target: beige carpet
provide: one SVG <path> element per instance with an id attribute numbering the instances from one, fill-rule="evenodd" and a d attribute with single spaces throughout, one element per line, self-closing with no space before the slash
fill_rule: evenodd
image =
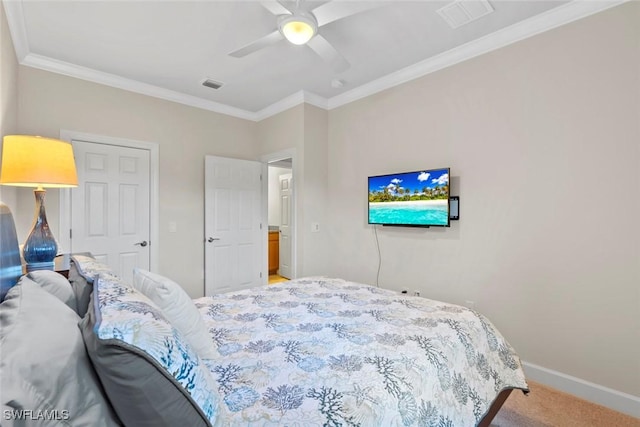
<path id="1" fill-rule="evenodd" d="M 573 396 L 528 380 L 531 391 L 527 397 L 519 390 L 513 391 L 491 424 L 492 427 L 608 427 L 640 427 L 640 420 Z"/>

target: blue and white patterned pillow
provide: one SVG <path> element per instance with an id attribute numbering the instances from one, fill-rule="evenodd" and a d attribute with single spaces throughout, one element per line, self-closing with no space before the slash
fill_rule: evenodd
<path id="1" fill-rule="evenodd" d="M 93 283 L 97 279 L 100 274 L 106 274 L 114 277 L 118 277 L 113 272 L 111 268 L 92 257 L 84 255 L 73 255 L 72 258 L 80 275 L 89 283 Z"/>
<path id="2" fill-rule="evenodd" d="M 169 322 L 150 299 L 125 284 L 117 277 L 102 274 L 98 277 L 94 286 L 94 305 L 96 316 L 93 331 L 99 340 L 118 340 L 138 350 L 137 353 L 163 369 L 183 388 L 202 411 L 212 425 L 218 413 L 218 395 L 215 389 L 216 385 L 207 368 L 201 361 L 196 353 Z"/>

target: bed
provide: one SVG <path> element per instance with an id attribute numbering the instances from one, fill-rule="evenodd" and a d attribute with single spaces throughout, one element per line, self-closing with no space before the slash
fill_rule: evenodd
<path id="1" fill-rule="evenodd" d="M 216 381 L 223 403 L 220 407 L 220 418 L 228 421 L 225 425 L 268 424 L 267 420 L 289 426 L 304 419 L 307 426 L 340 425 L 413 426 L 433 425 L 470 426 L 480 424 L 502 391 L 527 387 L 518 356 L 489 321 L 479 313 L 462 307 L 339 279 L 319 277 L 303 279 L 195 300 L 217 347 L 219 357 L 204 361 Z"/>
<path id="2" fill-rule="evenodd" d="M 512 389 L 529 391 L 518 356 L 487 318 L 467 308 L 339 279 L 320 277 L 308 278 L 191 300 L 174 282 L 148 272 L 143 286 L 123 282 L 105 266 L 87 256 L 73 257 L 69 281 L 49 271 L 21 277 L 0 306 L 0 328 L 3 425 L 20 425 L 26 420 L 54 418 L 58 425 L 83 426 L 402 426 L 487 426 Z"/>

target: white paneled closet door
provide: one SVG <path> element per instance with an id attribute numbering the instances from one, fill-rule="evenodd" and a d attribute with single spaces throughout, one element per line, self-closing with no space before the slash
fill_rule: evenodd
<path id="1" fill-rule="evenodd" d="M 150 261 L 150 213 L 150 150 L 73 140 L 79 186 L 71 191 L 71 253 L 90 252 L 99 260 L 108 265 L 123 279 L 131 283 L 135 267 L 149 269 Z"/>

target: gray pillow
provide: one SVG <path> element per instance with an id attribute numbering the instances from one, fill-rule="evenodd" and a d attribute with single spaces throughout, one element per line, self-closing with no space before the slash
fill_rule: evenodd
<path id="1" fill-rule="evenodd" d="M 90 296 L 94 286 L 85 279 L 78 271 L 75 261 L 71 260 L 69 272 L 69 278 L 68 280 L 71 285 L 76 298 L 77 313 L 80 317 L 84 317 L 88 308 Z"/>
<path id="2" fill-rule="evenodd" d="M 93 290 L 94 274 L 89 271 L 85 271 L 80 268 L 80 263 L 92 260 L 93 258 L 90 253 L 80 253 L 76 254 L 73 254 L 70 261 L 69 278 L 70 283 L 76 296 L 77 312 L 80 317 L 84 317 L 88 308 L 90 296 Z"/>
<path id="3" fill-rule="evenodd" d="M 218 398 L 215 382 L 207 369 L 177 330 L 165 319 L 161 311 L 145 296 L 123 283 L 117 277 L 100 275 L 94 282 L 94 289 L 87 313 L 80 323 L 87 350 L 109 398 L 120 419 L 128 426 L 145 427 L 171 427 L 175 426 L 210 427 L 218 414 Z"/>
<path id="4" fill-rule="evenodd" d="M 58 298 L 75 312 L 77 312 L 76 296 L 69 281 L 65 277 L 60 274 L 50 270 L 38 270 L 30 272 L 21 279 L 22 281 L 26 277 L 30 279 L 39 285 L 48 292 Z"/>
<path id="5" fill-rule="evenodd" d="M 57 411 L 57 425 L 81 426 L 116 426 L 120 424 L 104 394 L 102 387 L 88 357 L 78 325 L 79 318 L 76 313 L 29 278 L 25 277 L 7 293 L 5 300 L 0 305 L 0 342 L 2 346 L 2 356 L 0 360 L 0 386 L 2 407 L 33 410 L 35 415 L 40 411 Z M 48 425 L 43 419 L 33 424 L 29 418 L 21 425 Z M 24 420 L 10 420 L 16 426 Z M 8 420 L 3 419 L 3 424 L 11 425 Z"/>

